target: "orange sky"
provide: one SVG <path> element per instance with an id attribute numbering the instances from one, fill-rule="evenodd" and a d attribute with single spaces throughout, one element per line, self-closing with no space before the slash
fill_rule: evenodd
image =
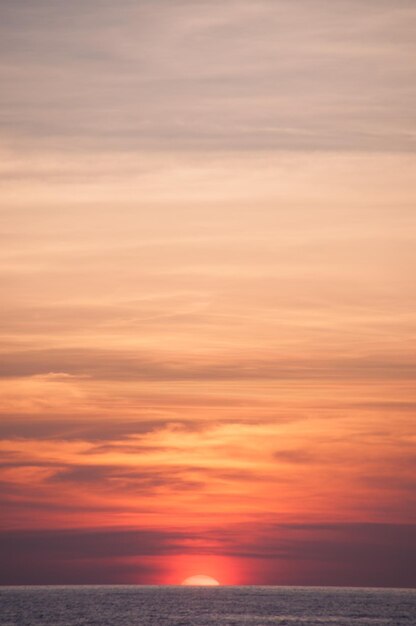
<path id="1" fill-rule="evenodd" d="M 416 189 L 413 118 L 409 105 L 411 78 L 409 19 L 416 15 L 411 3 L 329 2 L 238 1 L 232 6 L 201 2 L 121 3 L 117 12 L 105 1 L 52 6 L 41 0 L 33 8 L 3 2 L 5 32 L 3 80 L 9 87 L 0 100 L 2 119 L 0 150 L 2 240 L 0 268 L 2 290 L 0 390 L 1 500 L 0 552 L 6 565 L 0 583 L 100 582 L 179 583 L 187 577 L 204 573 L 226 584 L 331 584 L 411 586 L 416 583 L 411 565 L 416 546 L 415 529 L 415 211 Z"/>

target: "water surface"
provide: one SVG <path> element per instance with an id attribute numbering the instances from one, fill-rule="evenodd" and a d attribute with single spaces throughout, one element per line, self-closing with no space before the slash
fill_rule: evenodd
<path id="1" fill-rule="evenodd" d="M 416 626 L 416 590 L 274 587 L 199 587 L 103 586 L 56 586 L 52 587 L 0 587 L 0 626 L 273 626 Z"/>

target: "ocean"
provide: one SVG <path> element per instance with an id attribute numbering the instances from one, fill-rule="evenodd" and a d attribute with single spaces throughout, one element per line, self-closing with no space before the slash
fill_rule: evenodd
<path id="1" fill-rule="evenodd" d="M 0 587 L 0 626 L 273 626 L 416 626 L 416 590 L 277 587 L 211 587 L 137 586 L 68 586 L 32 587 Z"/>

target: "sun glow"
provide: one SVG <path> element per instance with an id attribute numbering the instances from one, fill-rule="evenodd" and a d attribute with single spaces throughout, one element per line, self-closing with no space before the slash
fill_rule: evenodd
<path id="1" fill-rule="evenodd" d="M 195 575 L 185 579 L 182 583 L 182 585 L 189 586 L 217 586 L 220 584 L 216 579 L 209 576 L 203 575 Z"/>

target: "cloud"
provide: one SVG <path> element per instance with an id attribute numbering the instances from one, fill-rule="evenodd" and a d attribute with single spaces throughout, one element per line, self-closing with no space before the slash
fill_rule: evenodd
<path id="1" fill-rule="evenodd" d="M 81 377 L 88 377 L 99 380 L 143 380 L 147 381 L 250 380 L 337 380 L 372 379 L 409 380 L 414 377 L 416 365 L 411 358 L 395 359 L 381 355 L 373 356 L 320 357 L 316 356 L 312 359 L 292 358 L 286 359 L 278 355 L 274 358 L 250 358 L 238 359 L 225 355 L 216 359 L 207 357 L 166 355 L 159 356 L 129 351 L 75 348 L 58 350 L 53 348 L 46 350 L 33 350 L 10 353 L 3 353 L 3 362 L 0 368 L 0 377 L 9 378 L 42 376 L 51 379 L 51 372 L 64 372 L 68 378 Z"/>
<path id="2" fill-rule="evenodd" d="M 118 417 L 104 419 L 100 414 L 83 417 L 63 414 L 55 415 L 50 415 L 46 418 L 38 417 L 35 421 L 31 415 L 18 415 L 10 416 L 3 414 L 0 423 L 0 439 L 9 439 L 51 440 L 64 441 L 79 440 L 97 443 L 102 442 L 108 442 L 110 446 L 115 441 L 125 440 L 133 435 L 141 435 L 171 427 L 187 430 L 200 430 L 206 426 L 197 421 L 159 418 L 150 420 L 145 413 L 140 419 L 136 418 L 127 419 Z"/>
<path id="3" fill-rule="evenodd" d="M 308 465 L 315 463 L 322 463 L 323 461 L 322 454 L 309 448 L 300 448 L 296 449 L 286 449 L 278 450 L 274 452 L 274 458 L 278 461 L 285 463 L 295 464 Z"/>
<path id="4" fill-rule="evenodd" d="M 416 524 L 375 523 L 355 523 L 341 522 L 335 523 L 278 524 L 269 526 L 260 524 L 244 528 L 235 529 L 234 534 L 226 532 L 222 539 L 222 553 L 239 558 L 266 560 L 270 562 L 269 566 L 263 566 L 263 584 L 299 584 L 351 586 L 371 586 L 414 587 L 416 580 L 413 564 L 416 554 Z"/>
<path id="5" fill-rule="evenodd" d="M 149 466 L 136 469 L 120 465 L 85 465 L 77 464 L 76 466 L 56 467 L 54 473 L 47 479 L 50 483 L 63 485 L 70 483 L 77 485 L 88 485 L 102 489 L 106 489 L 126 495 L 132 492 L 139 495 L 157 494 L 159 488 L 165 490 L 182 492 L 189 490 L 199 490 L 209 478 L 209 472 L 204 476 L 200 468 L 184 467 L 170 467 L 168 472 L 163 468 Z M 200 475 L 200 480 L 195 479 L 197 470 Z"/>
<path id="6" fill-rule="evenodd" d="M 242 567 L 246 571 L 258 572 L 256 561 L 261 562 L 263 569 L 259 579 L 254 580 L 249 576 L 245 582 L 251 584 L 296 584 L 412 587 L 416 582 L 413 565 L 416 554 L 416 526 L 409 524 L 344 523 L 321 524 L 286 524 L 266 525 L 257 523 L 253 526 L 236 525 L 196 531 L 135 529 L 96 529 L 0 531 L 0 555 L 3 565 L 0 582 L 4 584 L 32 584 L 82 582 L 147 582 L 161 576 L 161 556 L 166 568 L 174 555 L 205 554 L 227 556 L 235 561 L 235 567 Z M 201 539 L 207 546 L 201 548 Z"/>
<path id="7" fill-rule="evenodd" d="M 160 566 L 148 562 L 148 556 L 166 555 L 176 554 L 185 538 L 180 532 L 171 531 L 137 530 L 125 530 L 75 529 L 71 530 L 13 531 L 0 531 L 0 551 L 2 566 L 0 577 L 0 584 L 85 584 L 122 582 L 129 583 L 146 583 L 160 573 Z"/>
<path id="8" fill-rule="evenodd" d="M 140 147 L 159 149 L 227 150 L 302 149 L 411 150 L 415 147 L 411 130 L 414 75 L 413 68 L 414 42 L 409 24 L 414 16 L 414 7 L 408 2 L 344 2 L 332 3 L 322 0 L 296 2 L 251 2 L 244 0 L 227 4 L 216 2 L 118 2 L 117 9 L 108 2 L 72 3 L 70 9 L 62 2 L 38 1 L 35 6 L 8 1 L 1 4 L 3 52 L 2 82 L 5 86 L 1 103 L 6 137 L 44 145 L 61 143 L 86 149 L 98 146 L 133 151 Z"/>
<path id="9" fill-rule="evenodd" d="M 414 333 L 414 156 L 415 43 L 412 28 L 416 10 L 412 0 L 234 0 L 90 0 L 0 1 L 0 134 L 1 219 L 6 223 L 0 253 L 0 278 L 5 290 L 0 357 L 3 527 L 50 529 L 4 532 L 1 536 L 8 564 L 2 580 L 21 582 L 158 582 L 163 560 L 196 547 L 260 567 L 248 582 L 347 584 L 410 584 L 408 556 L 413 554 L 414 536 L 408 525 L 372 525 L 373 520 L 405 522 L 413 519 L 414 458 L 412 451 L 415 361 L 411 340 Z M 147 527 L 123 534 L 118 523 Z M 90 530 L 57 530 L 86 523 Z"/>

